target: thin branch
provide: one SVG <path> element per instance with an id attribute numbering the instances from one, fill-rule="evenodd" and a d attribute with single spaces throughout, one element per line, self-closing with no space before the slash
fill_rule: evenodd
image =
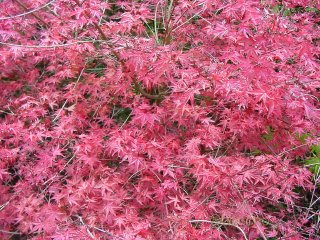
<path id="1" fill-rule="evenodd" d="M 16 115 L 11 111 L 12 112 L 3 111 L 5 110 L 0 110 L 1 113 L 12 115 Z"/>
<path id="2" fill-rule="evenodd" d="M 37 11 L 42 9 L 45 8 L 50 5 L 57 0 L 51 0 L 51 1 L 39 7 L 29 11 L 25 12 L 24 13 L 12 16 L 11 16 L 0 18 L 0 20 L 7 20 L 20 17 L 25 16 L 31 14 L 32 14 Z"/>
<path id="3" fill-rule="evenodd" d="M 52 121 L 53 122 L 55 122 L 59 117 L 62 111 L 67 103 L 68 99 L 66 100 L 65 101 L 63 105 L 60 109 L 58 113 Z M 71 91 L 73 91 L 77 85 L 85 69 L 85 67 L 83 68 L 82 69 L 80 73 L 74 86 Z"/>
<path id="4" fill-rule="evenodd" d="M 131 116 L 132 114 L 132 112 L 130 112 L 130 113 L 127 117 L 123 123 L 120 127 L 119 129 L 120 131 L 127 122 Z"/>
<path id="5" fill-rule="evenodd" d="M 208 199 L 213 196 L 211 195 L 215 192 L 212 192 L 209 196 L 205 197 L 201 202 L 190 211 L 192 213 L 193 212 L 204 203 L 208 200 L 210 200 Z"/>
<path id="6" fill-rule="evenodd" d="M 111 237 L 113 238 L 117 238 L 122 240 L 125 238 L 121 237 L 116 237 L 114 236 L 109 232 L 105 230 L 94 226 L 89 225 L 87 226 L 91 227 L 96 230 L 106 234 Z"/>
<path id="7" fill-rule="evenodd" d="M 48 25 L 43 19 L 33 12 L 29 13 L 39 21 L 43 23 L 43 25 L 48 26 Z M 28 7 L 18 0 L 13 0 L 16 2 L 25 10 L 28 11 Z"/>
<path id="8" fill-rule="evenodd" d="M 3 230 L 0 230 L 0 232 L 13 235 L 19 235 L 20 233 L 19 232 L 15 232 Z"/>
<path id="9" fill-rule="evenodd" d="M 12 196 L 10 198 L 8 201 L 1 205 L 0 206 L 0 211 L 1 211 L 15 198 L 20 192 L 20 191 L 16 193 Z"/>
<path id="10" fill-rule="evenodd" d="M 92 239 L 96 239 L 92 232 L 91 232 L 89 228 L 92 228 L 103 233 L 104 233 L 113 238 L 124 239 L 121 237 L 117 237 L 115 236 L 111 233 L 103 229 L 90 225 L 86 224 L 81 216 L 77 215 L 74 215 L 79 218 L 80 223 L 84 226 L 85 226 L 86 230 L 88 234 Z"/>
<path id="11" fill-rule="evenodd" d="M 46 45 L 24 45 L 14 44 L 10 43 L 0 42 L 0 45 L 4 45 L 13 47 L 30 48 L 51 48 L 66 47 L 72 45 L 87 43 L 104 42 L 106 41 L 102 40 L 84 40 L 82 41 L 78 41 L 64 44 Z"/>
<path id="12" fill-rule="evenodd" d="M 164 24 L 165 28 L 165 34 L 163 42 L 164 45 L 169 44 L 171 31 L 170 24 L 172 18 L 174 7 L 175 9 L 175 5 L 173 5 L 173 0 L 170 0 L 169 6 L 166 0 L 167 10 L 167 12 L 166 19 Z"/>
<path id="13" fill-rule="evenodd" d="M 109 39 L 107 37 L 101 28 L 98 24 L 99 23 L 93 22 L 93 24 L 98 31 L 100 35 L 102 40 L 105 40 Z M 81 4 L 78 0 L 72 0 L 78 5 L 76 6 L 80 7 L 82 6 L 82 2 Z M 90 17 L 88 13 L 86 11 L 85 13 L 88 18 Z"/>
<path id="14" fill-rule="evenodd" d="M 134 81 L 134 85 L 135 87 L 138 91 L 140 93 L 145 97 L 149 99 L 157 100 L 161 100 L 163 98 L 164 94 L 154 95 L 148 93 L 141 87 L 137 81 Z"/>
<path id="15" fill-rule="evenodd" d="M 107 39 L 107 37 L 101 28 L 97 23 L 93 22 L 93 24 L 96 28 L 100 34 L 101 35 L 101 39 L 106 41 Z"/>
<path id="16" fill-rule="evenodd" d="M 188 169 L 192 169 L 193 168 L 180 166 L 172 165 L 168 165 L 169 167 L 174 168 Z"/>
<path id="17" fill-rule="evenodd" d="M 170 0 L 170 2 L 168 6 L 167 17 L 168 20 L 169 18 L 169 22 L 170 21 L 172 14 L 173 7 L 172 9 L 173 4 L 173 0 Z"/>
<path id="18" fill-rule="evenodd" d="M 315 180 L 313 189 L 311 199 L 309 204 L 309 208 L 307 212 L 309 216 L 309 214 L 310 210 L 313 205 L 320 199 L 318 197 L 314 202 L 314 198 L 316 198 L 316 192 L 319 179 L 319 178 L 318 176 Z"/>
<path id="19" fill-rule="evenodd" d="M 248 239 L 243 229 L 241 228 L 237 225 L 232 224 L 230 223 L 220 222 L 205 220 L 191 220 L 188 222 L 193 223 L 198 223 L 200 222 L 214 224 L 218 225 L 231 226 L 237 228 L 242 234 L 244 236 L 245 240 L 249 240 Z"/>
<path id="20" fill-rule="evenodd" d="M 1 211 L 9 204 L 12 199 L 9 200 L 0 206 L 0 211 Z"/>
<path id="21" fill-rule="evenodd" d="M 91 232 L 89 228 L 84 222 L 81 216 L 77 215 L 76 215 L 79 219 L 82 225 L 85 226 L 86 230 L 88 234 L 92 239 L 97 239 L 95 237 Z"/>
<path id="22" fill-rule="evenodd" d="M 287 150 L 285 150 L 277 155 L 277 156 L 281 156 L 289 152 L 297 149 L 301 147 L 303 147 L 309 145 L 309 143 L 305 143 L 305 144 L 300 145 Z"/>
<path id="23" fill-rule="evenodd" d="M 75 154 L 73 154 L 73 155 L 63 167 L 62 170 L 61 170 L 52 177 L 44 182 L 43 185 L 46 185 L 48 183 L 50 184 L 47 186 L 46 187 L 41 193 L 41 194 L 45 192 L 47 188 L 52 184 L 54 179 L 60 174 L 64 171 L 67 166 L 75 157 Z M 51 183 L 48 182 L 52 181 L 51 182 Z"/>
<path id="24" fill-rule="evenodd" d="M 191 17 L 187 19 L 187 20 L 176 27 L 172 30 L 172 32 L 176 30 L 182 26 L 186 24 L 195 17 L 202 13 L 204 11 L 202 8 L 202 10 L 195 14 Z"/>
<path id="25" fill-rule="evenodd" d="M 123 185 L 122 187 L 123 189 L 125 185 L 134 177 L 144 170 L 146 169 L 144 168 L 141 169 L 131 175 Z"/>
<path id="26" fill-rule="evenodd" d="M 263 230 L 259 227 L 260 226 L 255 223 L 257 223 L 255 217 L 251 215 L 251 217 L 254 223 L 256 224 L 257 228 L 261 235 L 263 239 L 263 240 L 267 240 L 267 238 L 263 232 Z"/>
<path id="27" fill-rule="evenodd" d="M 160 2 L 158 2 L 156 6 L 154 18 L 154 29 L 156 42 L 159 44 L 158 32 L 157 27 L 157 15 L 158 7 Z"/>

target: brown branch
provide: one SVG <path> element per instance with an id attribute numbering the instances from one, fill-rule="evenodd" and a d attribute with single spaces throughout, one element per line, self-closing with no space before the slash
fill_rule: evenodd
<path id="1" fill-rule="evenodd" d="M 245 240 L 249 240 L 248 239 L 243 229 L 239 226 L 235 224 L 223 222 L 212 221 L 206 220 L 190 220 L 189 223 L 207 223 L 219 225 L 226 226 L 231 226 L 237 228 L 242 234 Z"/>
<path id="2" fill-rule="evenodd" d="M 12 16 L 4 17 L 0 18 L 0 20 L 6 20 L 13 19 L 19 17 L 25 16 L 29 14 L 31 14 L 42 9 L 47 7 L 52 4 L 53 4 L 54 1 L 57 1 L 55 0 L 50 0 L 52 1 L 48 2 L 45 4 L 32 10 L 19 14 Z"/>
<path id="3" fill-rule="evenodd" d="M 47 27 L 48 27 L 48 25 L 43 19 L 33 12 L 31 12 L 29 13 L 44 25 Z M 26 11 L 29 11 L 28 7 L 25 5 L 19 0 L 13 0 L 16 2 Z"/>
<path id="4" fill-rule="evenodd" d="M 107 40 L 107 37 L 99 25 L 95 22 L 93 22 L 93 24 L 96 28 L 100 34 L 101 35 L 101 39 L 103 40 Z"/>
<path id="5" fill-rule="evenodd" d="M 102 40 L 107 40 L 107 37 L 99 25 L 95 22 L 93 22 L 94 27 L 97 29 L 100 35 Z M 73 0 L 77 5 L 77 6 L 81 7 L 82 5 L 83 4 L 78 1 L 80 0 Z M 90 17 L 88 13 L 85 10 L 85 14 L 88 18 Z"/>
<path id="6" fill-rule="evenodd" d="M 135 79 L 134 81 L 134 85 L 136 89 L 137 89 L 140 94 L 149 99 L 158 100 L 160 100 L 164 98 L 162 97 L 166 94 L 161 93 L 157 95 L 150 94 L 145 91 L 139 84 Z"/>

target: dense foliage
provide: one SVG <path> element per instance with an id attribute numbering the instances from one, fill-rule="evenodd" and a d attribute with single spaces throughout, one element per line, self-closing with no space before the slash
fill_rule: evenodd
<path id="1" fill-rule="evenodd" d="M 320 3 L 316 0 L 246 0 L 148 0 L 144 1 L 124 0 L 51 0 L 1 0 L 0 6 L 0 239 L 240 239 L 317 239 L 319 235 L 319 170 L 320 158 L 319 139 L 320 117 L 319 107 L 320 27 Z M 306 169 L 307 159 L 312 169 Z"/>

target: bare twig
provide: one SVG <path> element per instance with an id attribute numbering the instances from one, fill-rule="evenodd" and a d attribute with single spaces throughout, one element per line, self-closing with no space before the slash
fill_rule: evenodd
<path id="1" fill-rule="evenodd" d="M 0 230 L 0 232 L 13 235 L 18 235 L 21 233 L 19 232 L 15 232 L 3 230 Z"/>
<path id="2" fill-rule="evenodd" d="M 82 40 L 84 41 L 79 41 L 63 44 L 44 45 L 23 45 L 8 43 L 4 42 L 0 42 L 0 45 L 4 45 L 13 47 L 30 48 L 51 48 L 66 47 L 72 45 L 87 43 L 104 42 L 106 41 L 102 40 Z"/>
<path id="3" fill-rule="evenodd" d="M 305 146 L 309 145 L 309 143 L 305 143 L 305 144 L 300 145 L 287 150 L 285 150 L 277 155 L 277 156 L 281 156 L 289 152 L 297 149 Z"/>
<path id="4" fill-rule="evenodd" d="M 63 105 L 60 109 L 56 116 L 55 117 L 52 121 L 53 122 L 55 122 L 59 117 L 62 111 L 67 103 L 68 99 L 66 99 Z M 85 66 L 81 71 L 73 88 L 71 91 L 72 91 L 74 90 L 82 75 L 85 69 Z"/>
<path id="5" fill-rule="evenodd" d="M 122 187 L 124 188 L 124 187 L 131 179 L 144 170 L 146 169 L 144 168 L 143 168 L 139 170 L 130 176 L 127 180 L 123 185 Z"/>
<path id="6" fill-rule="evenodd" d="M 177 166 L 172 164 L 167 166 L 170 166 L 168 167 L 175 168 L 188 169 L 193 169 L 189 167 Z"/>
<path id="7" fill-rule="evenodd" d="M 93 235 L 88 227 L 84 222 L 82 217 L 78 215 L 76 215 L 79 219 L 82 225 L 85 226 L 87 232 L 90 237 L 95 240 L 96 239 L 94 235 Z"/>
<path id="8" fill-rule="evenodd" d="M 320 179 L 320 176 L 319 176 L 315 179 L 314 184 L 314 185 L 311 198 L 309 205 L 308 212 L 308 216 L 309 214 L 309 213 L 311 209 L 311 208 L 319 199 L 318 197 L 315 201 L 314 198 L 316 198 L 316 192 L 318 183 Z"/>
<path id="9" fill-rule="evenodd" d="M 267 240 L 267 239 L 261 228 L 260 229 L 259 225 L 256 225 L 258 230 L 260 233 L 263 239 L 263 240 Z M 251 215 L 251 217 L 254 223 L 256 224 L 256 220 L 254 216 Z"/>
<path id="10" fill-rule="evenodd" d="M 158 32 L 157 27 L 157 15 L 158 7 L 160 3 L 160 1 L 159 1 L 156 6 L 154 18 L 154 30 L 156 42 L 159 44 Z"/>
<path id="11" fill-rule="evenodd" d="M 127 122 L 131 116 L 132 114 L 132 112 L 130 112 L 130 113 L 120 127 L 119 129 L 120 131 Z"/>
<path id="12" fill-rule="evenodd" d="M 0 211 L 1 211 L 10 203 L 11 199 L 9 200 L 0 206 Z"/>
<path id="13" fill-rule="evenodd" d="M 16 15 L 12 16 L 4 17 L 0 18 L 0 20 L 7 20 L 20 17 L 25 16 L 31 14 L 32 14 L 37 11 L 42 9 L 45 8 L 50 5 L 57 0 L 52 0 L 47 3 L 39 7 L 29 11 Z"/>
<path id="14" fill-rule="evenodd" d="M 148 93 L 142 88 L 138 82 L 134 80 L 134 85 L 136 89 L 136 91 L 137 89 L 140 94 L 149 99 L 158 100 L 160 100 L 164 98 L 162 97 L 166 94 L 160 93 L 157 95 L 153 95 Z"/>
<path id="15" fill-rule="evenodd" d="M 12 196 L 10 198 L 8 201 L 1 205 L 0 206 L 0 211 L 1 211 L 15 198 L 20 192 L 20 191 L 16 193 Z"/>
<path id="16" fill-rule="evenodd" d="M 220 222 L 205 220 L 191 220 L 188 222 L 193 223 L 198 223 L 200 222 L 214 224 L 218 225 L 231 226 L 237 228 L 242 234 L 244 236 L 245 240 L 249 240 L 248 239 L 243 229 L 241 228 L 237 225 L 232 224 L 230 223 Z"/>
<path id="17" fill-rule="evenodd" d="M 10 112 L 4 111 L 5 110 L 0 110 L 1 113 L 12 115 L 16 115 L 10 110 Z"/>
<path id="18" fill-rule="evenodd" d="M 75 154 L 67 161 L 69 162 L 66 162 L 62 169 L 63 170 L 61 170 L 49 179 L 44 182 L 43 185 L 47 185 L 45 184 L 49 183 L 46 187 L 41 193 L 41 194 L 45 192 L 53 182 L 53 181 L 58 175 L 62 173 L 70 162 L 74 159 L 75 155 Z M 51 182 L 51 183 L 48 182 L 52 181 Z"/>
<path id="19" fill-rule="evenodd" d="M 98 23 L 94 22 L 92 23 L 94 26 L 98 31 L 102 40 L 107 40 L 107 37 L 101 28 Z M 73 0 L 77 5 L 77 6 L 81 7 L 82 5 L 83 4 L 78 1 L 80 0 Z M 90 17 L 88 13 L 85 12 L 85 13 L 88 18 Z"/>
<path id="20" fill-rule="evenodd" d="M 195 14 L 191 17 L 186 20 L 186 21 L 175 27 L 172 31 L 172 32 L 176 30 L 182 26 L 186 24 L 195 17 L 202 13 L 204 11 L 202 8 L 202 10 Z"/>
<path id="21" fill-rule="evenodd" d="M 79 220 L 82 225 L 86 227 L 86 230 L 88 234 L 92 239 L 96 239 L 96 238 L 90 230 L 89 228 L 91 228 L 106 234 L 110 237 L 114 238 L 123 239 L 122 237 L 117 237 L 115 236 L 111 233 L 101 228 L 100 228 L 86 224 L 81 216 L 77 215 L 75 215 Z"/>
<path id="22" fill-rule="evenodd" d="M 48 26 L 48 24 L 40 17 L 36 14 L 35 15 L 34 11 L 32 11 L 29 13 L 44 25 L 44 26 Z M 13 0 L 16 2 L 25 10 L 28 11 L 28 7 L 23 3 L 19 0 Z"/>

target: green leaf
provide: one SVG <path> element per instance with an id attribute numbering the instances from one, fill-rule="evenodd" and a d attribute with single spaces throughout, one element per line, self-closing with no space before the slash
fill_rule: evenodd
<path id="1" fill-rule="evenodd" d="M 320 144 L 318 145 L 313 145 L 311 149 L 312 152 L 318 157 L 320 157 Z"/>
<path id="2" fill-rule="evenodd" d="M 129 108 L 115 107 L 112 114 L 111 115 L 112 118 L 114 118 L 115 122 L 119 124 L 120 123 L 125 123 L 131 120 L 131 115 L 132 109 Z"/>
<path id="3" fill-rule="evenodd" d="M 272 9 L 274 13 L 279 13 L 281 10 L 283 6 L 280 4 L 276 4 L 278 5 L 275 5 Z"/>
<path id="4" fill-rule="evenodd" d="M 286 9 L 285 11 L 284 9 L 283 15 L 286 16 L 290 16 L 292 14 L 290 9 Z"/>
<path id="5" fill-rule="evenodd" d="M 314 158 L 310 158 L 306 160 L 306 166 L 310 168 L 308 169 L 314 174 L 318 174 L 320 166 L 320 158 L 318 157 L 312 157 Z"/>
<path id="6" fill-rule="evenodd" d="M 262 153 L 259 149 L 255 149 L 250 152 L 252 154 L 250 155 L 257 156 L 258 156 L 262 154 Z"/>
<path id="7" fill-rule="evenodd" d="M 267 133 L 262 135 L 262 138 L 265 140 L 269 141 L 273 140 L 274 131 L 271 126 L 268 126 L 267 129 Z"/>
<path id="8" fill-rule="evenodd" d="M 296 138 L 300 141 L 301 141 L 302 144 L 306 143 L 306 139 L 311 135 L 307 133 L 302 133 L 300 134 L 296 134 Z"/>
<path id="9" fill-rule="evenodd" d="M 307 12 L 317 12 L 318 11 L 317 8 L 311 7 L 306 7 L 305 10 Z"/>

